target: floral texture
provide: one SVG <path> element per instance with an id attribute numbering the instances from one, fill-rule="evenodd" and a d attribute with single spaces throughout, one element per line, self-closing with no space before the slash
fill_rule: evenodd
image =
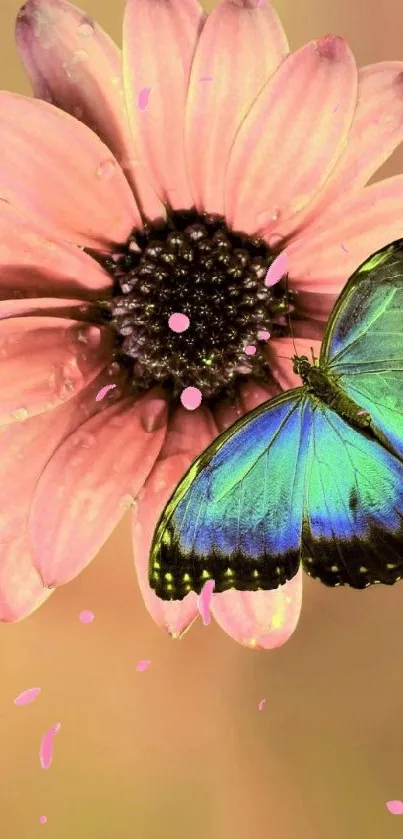
<path id="1" fill-rule="evenodd" d="M 150 590 L 146 576 L 152 533 L 167 499 L 193 459 L 233 420 L 296 382 L 289 359 L 293 352 L 288 325 L 290 317 L 299 352 L 318 351 L 325 321 L 344 282 L 366 256 L 403 234 L 401 203 L 403 175 L 365 186 L 403 138 L 403 62 L 392 61 L 357 69 L 349 47 L 341 37 L 322 36 L 291 54 L 276 12 L 262 0 L 223 0 L 208 17 L 194 0 L 128 0 L 124 18 L 122 52 L 86 14 L 64 0 L 28 0 L 17 17 L 17 41 L 36 99 L 1 91 L 0 102 L 0 619 L 13 622 L 33 612 L 57 586 L 71 580 L 90 562 L 122 516 L 131 509 L 135 561 L 141 590 L 150 615 L 173 635 L 181 635 L 197 616 L 197 596 L 192 592 L 181 602 L 163 602 Z M 210 611 L 224 630 L 241 643 L 257 648 L 277 647 L 291 635 L 300 616 L 302 573 L 277 591 L 213 594 Z M 271 263 L 285 250 L 289 277 L 269 289 L 263 282 Z M 180 403 L 186 387 L 198 387 L 203 397 L 200 407 L 190 411 Z M 181 334 L 168 327 L 172 313 L 186 313 L 190 326 Z"/>

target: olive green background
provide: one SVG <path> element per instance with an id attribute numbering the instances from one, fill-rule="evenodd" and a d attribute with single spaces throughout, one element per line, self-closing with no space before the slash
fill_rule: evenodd
<path id="1" fill-rule="evenodd" d="M 389 815 L 384 802 L 403 796 L 403 585 L 360 592 L 327 590 L 306 579 L 302 619 L 290 643 L 272 652 L 252 652 L 233 643 L 213 622 L 208 628 L 198 624 L 178 643 L 158 631 L 142 605 L 131 557 L 129 520 L 124 521 L 89 569 L 73 582 L 57 592 L 37 614 L 17 625 L 0 627 L 0 835 L 6 839 L 77 839 L 375 839 L 403 837 L 403 817 Z M 278 0 L 277 7 L 294 49 L 315 36 L 331 33 L 347 37 L 360 64 L 403 57 L 403 7 L 400 0 Z M 18 0 L 0 0 L 0 87 L 29 94 L 29 87 L 14 45 L 13 32 Z M 119 42 L 124 0 L 82 0 L 82 6 Z M 47 727 L 61 721 L 52 768 L 44 772 L 39 765 L 39 742 Z M 17 708 L 12 701 L 23 689 L 39 685 L 43 693 L 31 706 Z M 403 152 L 396 153 L 381 174 L 403 172 Z M 82 609 L 95 611 L 94 623 L 83 626 L 77 617 Z M 137 673 L 134 666 L 142 657 L 153 661 L 147 672 Z M 257 710 L 261 698 L 267 698 L 262 713 Z M 46 825 L 39 824 L 40 814 L 49 817 Z"/>

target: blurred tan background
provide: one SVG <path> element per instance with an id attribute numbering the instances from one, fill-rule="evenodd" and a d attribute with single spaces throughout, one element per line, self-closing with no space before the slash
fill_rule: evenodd
<path id="1" fill-rule="evenodd" d="M 131 557 L 129 521 L 125 521 L 90 567 L 75 581 L 57 592 L 37 614 L 15 626 L 0 626 L 0 835 L 6 839 L 77 839 L 339 839 L 392 839 L 403 836 L 403 817 L 389 815 L 384 802 L 403 797 L 403 585 L 361 593 L 328 590 L 306 580 L 303 613 L 297 632 L 287 645 L 273 652 L 253 652 L 237 646 L 213 623 L 207 628 L 200 623 L 179 643 L 162 635 L 142 606 Z M 348 38 L 360 65 L 386 59 L 403 59 L 403 7 L 400 0 L 301 0 L 278 0 L 276 5 L 294 50 L 312 37 L 331 32 Z M 14 46 L 13 29 L 19 0 L 0 0 L 0 87 L 26 93 L 30 90 Z M 82 0 L 81 6 L 119 42 L 124 0 Z M 39 743 L 44 731 L 59 720 L 63 725 L 56 738 L 53 766 L 46 772 L 39 767 Z M 24 689 L 38 685 L 42 696 L 27 707 L 17 708 L 12 701 Z M 403 154 L 400 150 L 381 174 L 403 172 Z M 84 626 L 77 617 L 83 608 L 95 611 L 95 622 Z M 139 659 L 152 659 L 150 669 L 140 674 L 134 669 Z M 260 713 L 257 704 L 265 696 L 266 704 Z M 39 824 L 40 815 L 47 815 L 48 824 Z"/>

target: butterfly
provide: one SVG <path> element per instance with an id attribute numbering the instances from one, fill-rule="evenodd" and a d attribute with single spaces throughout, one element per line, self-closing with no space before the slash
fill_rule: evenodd
<path id="1" fill-rule="evenodd" d="M 359 589 L 378 583 L 392 585 L 403 576 L 403 238 L 372 255 L 348 280 L 328 320 L 318 360 L 296 355 L 292 357 L 294 371 L 302 378 L 301 386 L 288 391 L 255 408 L 226 430 L 195 460 L 171 496 L 156 527 L 150 552 L 149 583 L 162 600 L 181 600 L 191 590 L 199 593 L 207 580 L 215 580 L 215 591 L 274 589 L 294 577 L 301 563 L 306 573 L 330 587 L 346 585 Z"/>

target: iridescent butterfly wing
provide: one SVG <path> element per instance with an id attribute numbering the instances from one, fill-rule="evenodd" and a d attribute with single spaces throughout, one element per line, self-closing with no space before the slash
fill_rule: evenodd
<path id="1" fill-rule="evenodd" d="M 403 513 L 403 467 L 401 462 L 403 428 L 398 411 L 402 394 L 403 346 L 403 251 L 399 241 L 368 260 L 350 279 L 337 302 L 327 328 L 319 362 L 322 371 L 337 378 L 340 388 L 371 416 L 371 426 L 365 431 L 356 427 L 303 386 L 258 407 L 217 438 L 194 463 L 173 494 L 158 523 L 151 548 L 149 580 L 157 595 L 164 599 L 182 599 L 190 589 L 199 593 L 206 579 L 214 578 L 216 593 L 233 587 L 241 590 L 272 589 L 294 576 L 301 561 L 306 571 L 329 586 L 348 584 L 358 589 L 375 582 L 393 583 L 403 575 L 402 517 Z M 387 376 L 385 386 L 376 378 Z M 366 400 L 360 395 L 365 385 Z"/>

